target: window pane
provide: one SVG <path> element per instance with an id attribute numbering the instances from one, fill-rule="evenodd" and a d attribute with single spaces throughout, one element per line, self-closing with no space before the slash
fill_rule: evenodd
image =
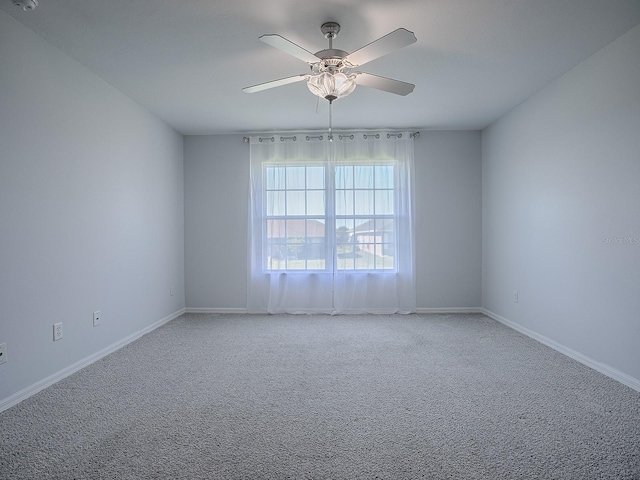
<path id="1" fill-rule="evenodd" d="M 373 178 L 373 173 L 374 171 L 373 166 L 354 166 L 354 184 L 355 188 L 371 189 L 374 187 Z"/>
<path id="2" fill-rule="evenodd" d="M 307 261 L 307 269 L 324 269 L 326 252 L 325 233 L 325 224 L 317 220 L 307 220 L 307 235 L 304 250 L 304 257 Z"/>
<path id="3" fill-rule="evenodd" d="M 284 189 L 285 185 L 285 167 L 280 166 L 276 167 L 269 166 L 271 167 L 266 167 L 267 189 L 271 190 L 276 189 Z"/>
<path id="4" fill-rule="evenodd" d="M 305 189 L 305 166 L 286 166 L 286 189 Z"/>
<path id="5" fill-rule="evenodd" d="M 271 219 L 267 221 L 267 239 L 271 244 L 274 240 L 281 239 L 286 239 L 285 224 L 284 220 L 278 219 Z"/>
<path id="6" fill-rule="evenodd" d="M 353 229 L 354 221 L 351 219 L 336 219 L 336 242 L 341 244 L 348 243 L 352 242 L 353 238 Z"/>
<path id="7" fill-rule="evenodd" d="M 375 241 L 374 228 L 374 219 L 355 219 L 355 229 L 353 237 L 354 247 L 355 268 L 358 269 L 369 268 L 373 268 L 373 262 L 371 258 L 370 249 L 368 245 Z M 369 267 L 369 261 L 372 265 Z"/>
<path id="8" fill-rule="evenodd" d="M 286 251 L 287 269 L 305 269 L 306 265 L 304 253 L 306 230 L 306 220 L 302 219 L 294 219 L 290 220 L 286 220 L 287 237 L 286 240 Z"/>
<path id="9" fill-rule="evenodd" d="M 358 254 L 356 258 L 355 269 L 374 269 L 374 262 L 375 254 L 374 256 L 375 245 L 371 244 L 357 244 L 357 250 Z"/>
<path id="10" fill-rule="evenodd" d="M 337 265 L 337 270 L 353 270 L 355 267 L 355 258 L 353 254 L 349 255 L 343 255 L 338 252 Z"/>
<path id="11" fill-rule="evenodd" d="M 383 234 L 385 238 L 389 238 L 393 239 L 394 227 L 394 220 L 390 218 L 388 219 L 377 219 L 375 222 L 375 229 L 378 234 Z M 393 240 L 383 240 L 384 244 Z"/>
<path id="12" fill-rule="evenodd" d="M 306 220 L 306 236 L 308 242 L 317 243 L 324 243 L 325 235 L 325 226 L 324 222 L 314 219 Z"/>
<path id="13" fill-rule="evenodd" d="M 307 180 L 306 189 L 324 189 L 325 173 L 324 167 L 320 166 L 313 166 L 311 167 L 307 167 L 306 172 Z"/>
<path id="14" fill-rule="evenodd" d="M 338 166 L 335 170 L 335 184 L 337 189 L 348 189 L 353 188 L 353 166 Z"/>
<path id="15" fill-rule="evenodd" d="M 367 218 L 358 218 L 354 220 L 355 222 L 355 232 L 358 236 L 362 235 L 367 234 L 374 231 L 374 220 Z"/>
<path id="16" fill-rule="evenodd" d="M 318 258 L 308 259 L 307 262 L 307 269 L 314 270 L 324 270 L 325 268 L 325 262 L 326 264 L 324 257 L 322 258 Z"/>
<path id="17" fill-rule="evenodd" d="M 286 208 L 286 215 L 305 215 L 305 191 L 286 191 L 286 199 L 287 203 Z"/>
<path id="18" fill-rule="evenodd" d="M 354 227 L 354 220 L 352 219 L 336 219 L 336 230 L 338 230 L 344 227 L 348 232 L 353 233 Z"/>
<path id="19" fill-rule="evenodd" d="M 394 207 L 393 190 L 375 190 L 375 215 L 388 215 L 393 214 Z"/>
<path id="20" fill-rule="evenodd" d="M 392 189 L 394 185 L 394 167 L 391 165 L 385 165 L 381 166 L 375 166 L 375 188 L 386 189 Z"/>
<path id="21" fill-rule="evenodd" d="M 302 219 L 286 219 L 286 232 L 287 244 L 294 243 L 303 243 L 306 235 L 306 220 Z"/>
<path id="22" fill-rule="evenodd" d="M 385 244 L 376 245 L 377 250 L 375 259 L 376 265 L 376 270 L 387 269 L 394 269 L 394 257 L 395 253 L 393 249 L 393 245 Z"/>
<path id="23" fill-rule="evenodd" d="M 354 192 L 351 190 L 337 190 L 336 193 L 335 207 L 335 211 L 336 215 L 354 215 Z"/>
<path id="24" fill-rule="evenodd" d="M 285 258 L 286 252 L 286 247 L 276 244 L 268 245 L 267 250 L 267 270 L 275 270 L 284 269 L 286 266 Z"/>
<path id="25" fill-rule="evenodd" d="M 267 191 L 267 201 L 266 208 L 267 216 L 274 216 L 285 215 L 285 191 Z"/>
<path id="26" fill-rule="evenodd" d="M 373 190 L 355 190 L 355 215 L 370 215 L 374 213 L 373 204 L 374 199 Z"/>
<path id="27" fill-rule="evenodd" d="M 323 190 L 318 191 L 306 191 L 307 201 L 307 215 L 311 215 L 324 216 L 325 212 L 325 194 Z"/>
<path id="28" fill-rule="evenodd" d="M 394 262 L 395 250 L 393 244 L 382 244 L 381 247 L 382 256 L 377 262 L 377 268 L 388 269 L 394 269 Z"/>
<path id="29" fill-rule="evenodd" d="M 298 259 L 294 259 L 290 256 L 287 261 L 287 269 L 292 270 L 302 270 L 306 269 L 306 262 L 303 260 Z"/>

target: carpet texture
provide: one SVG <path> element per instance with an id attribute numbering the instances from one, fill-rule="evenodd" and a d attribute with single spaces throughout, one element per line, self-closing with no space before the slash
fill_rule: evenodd
<path id="1" fill-rule="evenodd" d="M 0 414 L 0 477 L 4 479 L 404 479 L 640 479 L 640 394 L 482 315 L 334 316 L 266 316 L 186 314 Z"/>

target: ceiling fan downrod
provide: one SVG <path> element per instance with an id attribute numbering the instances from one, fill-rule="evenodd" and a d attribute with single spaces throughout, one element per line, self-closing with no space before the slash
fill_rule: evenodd
<path id="1" fill-rule="evenodd" d="M 335 22 L 327 22 L 321 25 L 321 31 L 325 37 L 329 40 L 329 50 L 333 50 L 333 40 L 338 34 L 340 30 L 340 25 Z"/>

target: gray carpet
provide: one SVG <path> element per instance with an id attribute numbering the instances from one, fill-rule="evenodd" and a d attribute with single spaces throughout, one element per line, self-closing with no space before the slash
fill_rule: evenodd
<path id="1" fill-rule="evenodd" d="M 394 479 L 640 479 L 640 394 L 482 315 L 336 316 L 185 315 L 0 414 L 0 479 L 368 479 L 377 478 Z"/>

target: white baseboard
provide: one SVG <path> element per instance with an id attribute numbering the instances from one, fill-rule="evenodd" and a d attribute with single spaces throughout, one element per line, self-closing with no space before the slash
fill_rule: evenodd
<path id="1" fill-rule="evenodd" d="M 187 307 L 185 310 L 186 313 L 200 313 L 223 314 L 248 314 L 248 308 L 203 308 Z M 450 308 L 417 308 L 415 313 L 482 313 L 480 307 L 452 307 Z M 327 313 L 323 311 L 317 313 Z M 386 311 L 381 313 L 387 313 Z"/>
<path id="2" fill-rule="evenodd" d="M 509 327 L 561 353 L 603 374 L 635 390 L 640 392 L 640 380 L 635 378 L 607 365 L 594 360 L 570 348 L 556 342 L 538 333 L 505 318 L 481 307 L 480 312 L 504 325 Z"/>
<path id="3" fill-rule="evenodd" d="M 0 401 L 0 412 L 1 412 L 15 405 L 72 374 L 102 358 L 114 352 L 146 334 L 154 330 L 185 313 L 184 308 L 134 333 L 111 345 L 93 354 L 88 356 L 69 366 L 21 390 L 7 398 Z"/>
<path id="4" fill-rule="evenodd" d="M 185 313 L 199 313 L 222 314 L 245 314 L 249 311 L 245 308 L 196 308 L 188 307 L 185 309 Z"/>
<path id="5" fill-rule="evenodd" d="M 478 307 L 452 307 L 450 308 L 417 308 L 415 313 L 421 313 L 425 314 L 432 313 L 481 313 L 481 309 Z M 235 314 L 246 314 L 250 312 L 245 308 L 203 308 L 187 307 L 185 313 Z M 322 314 L 328 314 L 323 310 L 315 313 Z M 385 314 L 389 313 L 386 310 L 378 312 Z M 359 311 L 357 312 L 345 312 L 345 314 L 354 313 L 360 313 Z M 304 312 L 303 313 L 312 314 L 315 312 Z M 374 315 L 376 312 L 372 312 Z"/>
<path id="6" fill-rule="evenodd" d="M 453 314 L 460 313 L 482 313 L 480 307 L 452 307 L 448 308 L 417 308 L 415 313 L 422 314 L 430 314 L 449 313 Z"/>

